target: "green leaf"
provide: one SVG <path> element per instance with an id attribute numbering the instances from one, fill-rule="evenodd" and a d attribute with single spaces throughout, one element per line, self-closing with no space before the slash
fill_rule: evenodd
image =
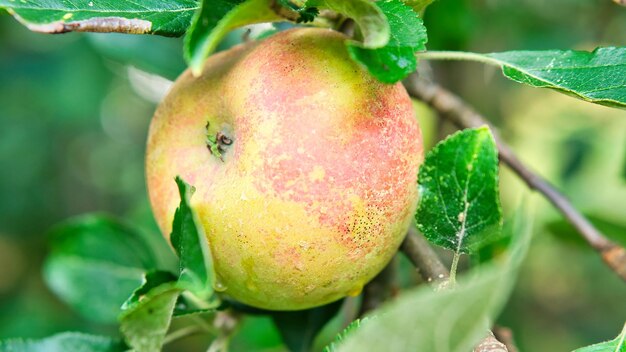
<path id="1" fill-rule="evenodd" d="M 277 0 L 275 2 L 284 8 L 297 14 L 296 23 L 305 23 L 312 22 L 319 14 L 319 10 L 315 7 L 304 6 L 300 6 L 294 3 L 290 0 Z"/>
<path id="2" fill-rule="evenodd" d="M 394 83 L 403 79 L 417 68 L 416 52 L 426 50 L 425 45 L 427 41 L 426 29 L 416 12 L 399 0 L 386 0 L 375 2 L 387 18 L 390 26 L 390 37 L 388 42 L 384 47 L 375 49 L 364 48 L 350 43 L 348 48 L 352 58 L 356 61 L 366 66 L 369 71 L 379 80 L 386 83 Z"/>
<path id="3" fill-rule="evenodd" d="M 165 284 L 172 284 L 177 285 L 177 277 L 169 272 L 156 270 L 158 271 L 152 271 L 145 274 L 142 285 L 135 290 L 130 297 L 126 300 L 122 306 L 123 311 L 130 309 L 140 301 L 153 289 Z M 173 315 L 176 316 L 213 312 L 217 309 L 200 308 L 196 306 L 197 301 L 195 300 L 190 301 L 185 298 L 186 293 L 184 293 L 178 297 Z M 183 288 L 179 287 L 182 293 Z"/>
<path id="4" fill-rule="evenodd" d="M 394 301 L 383 306 L 377 311 L 376 318 L 368 321 L 346 337 L 337 351 L 438 351 L 461 352 L 471 351 L 477 342 L 486 335 L 488 329 L 501 310 L 513 289 L 519 267 L 525 256 L 530 242 L 530 222 L 523 211 L 518 211 L 512 221 L 507 224 L 507 231 L 511 231 L 513 239 L 512 247 L 504 260 L 479 266 L 461 277 L 453 289 L 434 291 L 428 286 L 422 286 L 402 294 Z"/>
<path id="5" fill-rule="evenodd" d="M 215 275 L 211 253 L 205 233 L 189 203 L 194 190 L 179 177 L 175 177 L 181 198 L 181 202 L 175 213 L 173 224 L 173 229 L 170 237 L 172 244 L 176 251 L 180 259 L 180 276 L 178 282 L 179 287 L 189 290 L 192 294 L 202 300 L 211 300 L 210 305 L 218 306 L 219 302 L 214 295 Z"/>
<path id="6" fill-rule="evenodd" d="M 426 7 L 430 5 L 435 0 L 403 0 L 403 1 L 406 5 L 411 7 L 416 13 L 421 14 L 426 8 Z"/>
<path id="7" fill-rule="evenodd" d="M 626 324 L 625 324 L 620 334 L 613 340 L 577 349 L 572 352 L 626 352 Z"/>
<path id="8" fill-rule="evenodd" d="M 487 242 L 492 241 L 491 237 L 500 233 L 502 218 L 498 188 L 498 157 L 495 142 L 487 126 L 459 131 L 438 144 L 427 154 L 419 173 L 419 202 L 416 217 L 418 227 L 430 242 L 452 250 L 458 253 L 471 253 Z"/>
<path id="9" fill-rule="evenodd" d="M 282 19 L 270 7 L 269 0 L 203 0 L 200 10 L 195 14 L 192 24 L 185 37 L 184 56 L 195 75 L 199 75 L 205 59 L 213 52 L 223 37 L 231 30 L 245 25 L 276 21 Z"/>
<path id="10" fill-rule="evenodd" d="M 306 310 L 298 311 L 275 312 L 272 314 L 273 320 L 281 335 L 286 346 L 293 352 L 307 352 L 311 350 L 311 346 L 316 336 L 328 321 L 337 314 L 344 300 L 340 300 L 327 305 Z"/>
<path id="11" fill-rule="evenodd" d="M 626 108 L 626 47 L 608 47 L 596 49 L 592 52 L 578 51 L 559 51 L 555 50 L 545 51 L 516 51 L 486 54 L 485 57 L 495 60 L 502 65 L 503 73 L 509 78 L 517 82 L 537 87 L 554 89 L 589 102 L 615 107 Z"/>
<path id="12" fill-rule="evenodd" d="M 364 323 L 371 319 L 371 318 L 366 317 L 361 319 L 357 319 L 352 322 L 342 331 L 334 338 L 336 339 L 324 348 L 323 352 L 337 352 L 340 344 L 349 336 L 355 331 Z"/>
<path id="13" fill-rule="evenodd" d="M 173 311 L 179 295 L 183 290 L 178 287 L 176 281 L 162 284 L 151 289 L 145 294 L 141 296 L 138 300 L 127 306 L 120 316 L 120 329 L 130 347 L 139 352 L 160 351 L 165 335 L 169 328 Z"/>
<path id="14" fill-rule="evenodd" d="M 4 7 L 17 19 L 32 31 L 46 33 L 61 33 L 74 31 L 83 32 L 113 32 L 143 34 L 157 34 L 167 36 L 180 36 L 185 32 L 198 5 L 195 0 L 144 0 L 140 2 L 120 1 L 75 0 L 71 1 L 56 0 L 36 1 L 0 0 L 0 8 Z"/>
<path id="15" fill-rule="evenodd" d="M 169 272 L 161 271 L 152 271 L 145 274 L 141 286 L 136 289 L 132 294 L 124 303 L 122 306 L 123 311 L 124 310 L 130 309 L 135 305 L 153 289 L 163 284 L 175 282 L 177 278 Z"/>
<path id="16" fill-rule="evenodd" d="M 74 332 L 64 332 L 49 337 L 37 340 L 29 339 L 11 339 L 0 342 L 0 351 L 7 352 L 64 352 L 68 351 L 77 352 L 119 352 L 126 351 L 127 348 L 121 341 L 107 337 Z"/>
<path id="17" fill-rule="evenodd" d="M 69 220 L 55 227 L 52 233 L 52 243 L 50 253 L 44 264 L 44 277 L 49 287 L 64 301 L 88 319 L 108 323 L 115 323 L 122 304 L 126 299 L 141 282 L 145 271 L 163 267 L 154 249 L 144 235 L 110 217 L 102 215 L 88 215 Z"/>
<path id="18" fill-rule="evenodd" d="M 90 320 L 103 323 L 115 323 L 121 306 L 125 300 L 141 282 L 144 269 L 138 268 L 131 268 L 114 264 L 92 261 L 77 257 L 78 258 L 55 256 L 47 259 L 44 269 L 44 276 L 48 285 L 55 294 L 84 317 Z"/>
<path id="19" fill-rule="evenodd" d="M 363 39 L 361 42 L 351 44 L 367 48 L 380 48 L 385 46 L 390 40 L 390 26 L 385 15 L 379 7 L 374 2 L 367 0 L 308 0 L 305 6 L 331 10 L 350 18 L 354 20 L 359 27 Z"/>

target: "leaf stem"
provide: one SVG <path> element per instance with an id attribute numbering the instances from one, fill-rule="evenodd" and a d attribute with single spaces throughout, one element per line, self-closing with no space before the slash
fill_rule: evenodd
<path id="1" fill-rule="evenodd" d="M 450 270 L 450 275 L 449 280 L 451 285 L 454 286 L 456 282 L 456 275 L 458 264 L 460 257 L 460 253 L 457 251 L 455 251 L 454 254 Z"/>
<path id="2" fill-rule="evenodd" d="M 165 337 L 163 341 L 163 345 L 169 344 L 170 343 L 176 340 L 199 333 L 202 331 L 199 327 L 195 326 L 188 326 L 172 332 L 166 336 Z"/>
<path id="3" fill-rule="evenodd" d="M 419 59 L 432 60 L 452 60 L 469 61 L 473 61 L 496 66 L 500 66 L 503 64 L 498 60 L 490 57 L 484 54 L 474 53 L 470 52 L 454 51 L 428 51 L 416 53 L 416 57 Z"/>

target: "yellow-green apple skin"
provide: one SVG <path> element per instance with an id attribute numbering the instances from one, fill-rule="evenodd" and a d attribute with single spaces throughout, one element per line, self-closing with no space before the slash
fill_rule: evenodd
<path id="1" fill-rule="evenodd" d="M 175 210 L 180 201 L 174 178 L 178 175 L 197 190 L 190 201 L 206 234 L 213 258 L 217 277 L 216 289 L 237 300 L 256 307 L 278 310 L 299 310 L 328 303 L 349 295 L 356 295 L 390 260 L 398 248 L 413 217 L 417 201 L 417 174 L 423 155 L 421 132 L 406 91 L 400 84 L 382 84 L 349 57 L 342 34 L 328 29 L 300 28 L 279 33 L 259 43 L 250 43 L 213 55 L 206 61 L 201 76 L 195 78 L 188 70 L 179 78 L 156 112 L 150 127 L 146 158 L 148 190 L 154 213 L 163 234 L 169 236 Z M 207 136 L 227 135 L 221 158 L 207 148 Z"/>

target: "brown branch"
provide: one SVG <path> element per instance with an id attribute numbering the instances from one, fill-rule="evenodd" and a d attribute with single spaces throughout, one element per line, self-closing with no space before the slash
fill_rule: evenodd
<path id="1" fill-rule="evenodd" d="M 552 203 L 579 232 L 592 248 L 599 252 L 602 258 L 608 266 L 624 280 L 626 280 L 626 250 L 608 239 L 568 201 L 566 197 L 542 177 L 534 173 L 521 162 L 507 144 L 503 142 L 495 128 L 489 124 L 487 120 L 453 93 L 432 82 L 419 78 L 415 73 L 403 82 L 410 95 L 425 102 L 444 117 L 460 128 L 469 128 L 490 125 L 492 131 L 498 147 L 500 160 L 510 167 L 530 188 L 541 193 Z"/>
<path id="2" fill-rule="evenodd" d="M 415 265 L 423 279 L 429 282 L 433 282 L 437 287 L 446 285 L 449 278 L 449 272 L 440 259 L 434 250 L 423 236 L 417 233 L 416 229 L 411 227 L 408 232 L 406 237 L 401 245 L 400 250 L 405 253 L 410 261 Z"/>
<path id="3" fill-rule="evenodd" d="M 427 241 L 415 228 L 411 227 L 401 245 L 400 249 L 416 267 L 423 279 L 436 285 L 434 290 L 440 290 L 448 287 L 449 272 L 445 267 L 436 253 Z M 509 352 L 504 344 L 503 344 L 496 339 L 491 331 L 488 331 L 488 335 L 475 346 L 474 352 Z M 485 349 L 489 346 L 496 346 L 501 349 Z"/>

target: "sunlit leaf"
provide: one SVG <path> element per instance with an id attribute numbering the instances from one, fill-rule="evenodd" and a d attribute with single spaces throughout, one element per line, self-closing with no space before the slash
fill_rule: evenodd
<path id="1" fill-rule="evenodd" d="M 393 83 L 405 78 L 417 68 L 415 53 L 426 49 L 425 45 L 427 41 L 426 29 L 416 12 L 399 0 L 385 0 L 374 2 L 387 18 L 390 28 L 390 39 L 384 47 L 372 49 L 353 44 L 349 45 L 350 54 L 355 60 L 365 65 L 372 74 L 382 82 Z"/>
<path id="2" fill-rule="evenodd" d="M 419 203 L 416 215 L 417 225 L 429 241 L 459 253 L 470 253 L 489 241 L 500 232 L 502 218 L 498 188 L 498 156 L 494 139 L 487 126 L 475 129 L 468 129 L 457 132 L 435 146 L 426 156 L 419 173 Z"/>
<path id="3" fill-rule="evenodd" d="M 176 181 L 181 198 L 181 202 L 175 213 L 172 232 L 170 237 L 172 244 L 176 251 L 180 259 L 180 276 L 178 282 L 179 287 L 189 290 L 191 294 L 196 296 L 201 300 L 212 301 L 212 305 L 217 306 L 219 303 L 214 296 L 215 275 L 211 253 L 205 233 L 189 203 L 194 190 L 179 177 L 177 177 Z"/>
<path id="4" fill-rule="evenodd" d="M 607 47 L 597 49 L 592 52 L 580 51 L 559 51 L 555 50 L 545 51 L 516 51 L 487 54 L 485 56 L 495 60 L 502 65 L 503 73 L 509 78 L 515 81 L 537 87 L 554 89 L 590 102 L 615 107 L 626 107 L 626 47 Z"/>
<path id="5" fill-rule="evenodd" d="M 156 34 L 168 36 L 180 36 L 185 32 L 198 5 L 195 0 L 144 0 L 140 2 L 101 0 L 75 0 L 71 1 L 55 0 L 36 1 L 0 0 L 0 8 L 4 7 L 23 24 L 33 31 L 47 33 L 61 33 L 74 31 L 85 32 L 113 32 L 143 34 Z"/>

